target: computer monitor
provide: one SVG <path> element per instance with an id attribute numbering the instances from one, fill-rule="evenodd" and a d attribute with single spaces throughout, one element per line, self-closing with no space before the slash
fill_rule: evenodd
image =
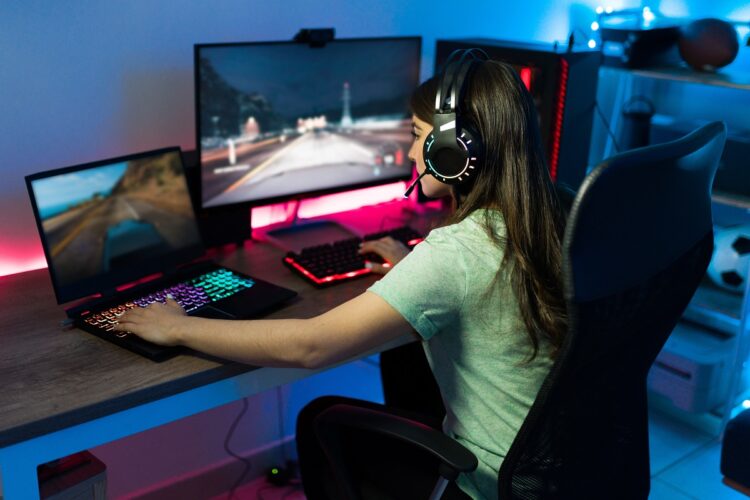
<path id="1" fill-rule="evenodd" d="M 407 157 L 411 141 L 409 98 L 419 82 L 421 38 L 415 37 L 333 40 L 320 47 L 294 42 L 202 44 L 194 46 L 195 68 L 197 144 L 201 173 L 201 208 L 206 209 L 236 205 L 255 206 L 410 179 L 413 167 Z"/>

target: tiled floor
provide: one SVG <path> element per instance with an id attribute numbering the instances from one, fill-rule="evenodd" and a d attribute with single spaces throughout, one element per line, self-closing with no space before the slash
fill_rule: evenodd
<path id="1" fill-rule="evenodd" d="M 720 442 L 708 434 L 676 421 L 667 416 L 652 411 L 649 429 L 650 434 L 652 478 L 650 500 L 748 500 L 748 497 L 722 484 L 719 468 L 720 452 Z M 235 499 L 250 500 L 304 500 L 304 496 L 298 487 L 291 486 L 280 488 L 270 487 L 261 479 L 243 487 L 236 492 Z M 214 500 L 228 500 L 224 497 Z"/>
<path id="2" fill-rule="evenodd" d="M 748 500 L 748 497 L 723 484 L 719 468 L 721 444 L 718 439 L 653 411 L 650 418 L 649 434 L 651 451 L 652 482 L 650 500 L 682 500 L 686 499 L 715 500 Z"/>

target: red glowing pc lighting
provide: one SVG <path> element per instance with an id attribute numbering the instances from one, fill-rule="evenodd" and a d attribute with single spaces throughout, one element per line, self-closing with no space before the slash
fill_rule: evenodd
<path id="1" fill-rule="evenodd" d="M 519 72 L 520 77 L 525 86 L 527 90 L 531 91 L 531 82 L 532 72 L 531 68 L 527 67 L 522 67 Z"/>
<path id="2" fill-rule="evenodd" d="M 371 273 L 371 269 L 365 268 L 341 274 L 335 274 L 320 278 L 316 277 L 306 269 L 289 257 L 287 257 L 283 260 L 288 264 L 292 266 L 301 273 L 308 279 L 319 285 L 326 284 L 335 281 L 350 279 L 354 277 Z"/>

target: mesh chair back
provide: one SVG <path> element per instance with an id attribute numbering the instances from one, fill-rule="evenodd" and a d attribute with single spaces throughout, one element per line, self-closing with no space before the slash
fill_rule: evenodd
<path id="1" fill-rule="evenodd" d="M 727 134 L 724 124 L 716 122 L 703 127 L 677 141 L 625 152 L 601 163 L 583 182 L 571 209 L 563 245 L 565 291 L 569 317 L 569 330 L 563 346 L 499 472 L 499 497 L 503 499 L 604 498 L 647 499 L 650 485 L 647 415 L 646 377 L 650 366 L 682 314 L 704 274 L 712 253 L 713 241 L 710 189 Z"/>

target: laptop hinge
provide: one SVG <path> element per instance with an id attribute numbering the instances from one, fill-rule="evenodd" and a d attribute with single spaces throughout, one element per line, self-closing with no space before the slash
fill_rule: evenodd
<path id="1" fill-rule="evenodd" d="M 97 308 L 97 306 L 112 299 L 117 292 L 115 288 L 100 291 L 99 296 L 92 298 L 87 298 L 65 309 L 66 315 L 72 319 L 76 319 L 82 315 L 88 310 Z"/>
<path id="2" fill-rule="evenodd" d="M 149 276 L 143 281 L 139 282 L 140 280 L 124 287 L 111 288 L 100 291 L 97 296 L 85 298 L 69 307 L 65 309 L 66 314 L 70 319 L 74 320 L 85 314 L 89 310 L 94 309 L 98 310 L 102 304 L 112 301 L 118 296 L 122 297 L 123 294 L 136 292 L 159 282 L 168 282 L 188 270 L 202 269 L 206 269 L 217 266 L 213 261 L 206 259 L 199 259 L 193 263 L 177 266 L 173 265 L 159 273 Z"/>

